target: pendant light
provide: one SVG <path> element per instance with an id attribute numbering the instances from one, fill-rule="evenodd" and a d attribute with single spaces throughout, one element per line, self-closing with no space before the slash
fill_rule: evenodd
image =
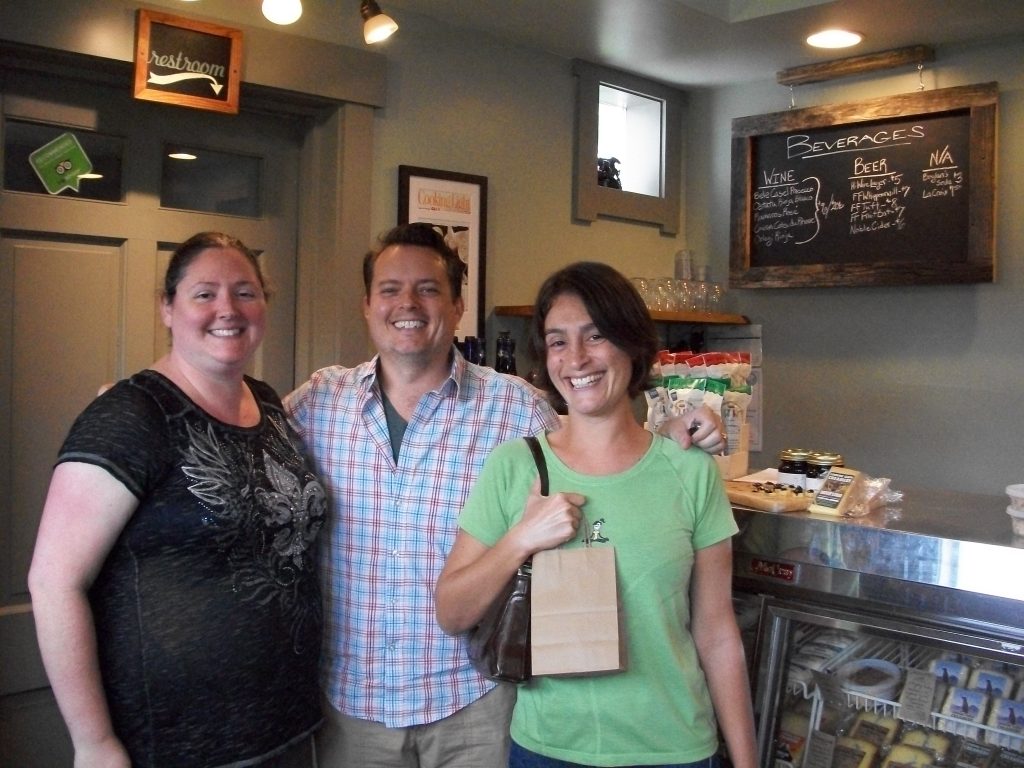
<path id="1" fill-rule="evenodd" d="M 371 44 L 383 41 L 392 35 L 398 28 L 397 23 L 389 16 L 383 13 L 376 0 L 361 0 L 360 13 L 364 21 L 364 39 L 367 44 Z"/>

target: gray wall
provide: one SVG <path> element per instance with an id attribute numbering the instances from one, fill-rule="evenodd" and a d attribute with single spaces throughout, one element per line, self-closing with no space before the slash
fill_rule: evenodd
<path id="1" fill-rule="evenodd" d="M 1001 93 L 998 131 L 996 283 L 983 285 L 840 289 L 748 290 L 729 293 L 726 306 L 763 325 L 765 361 L 764 451 L 751 457 L 751 468 L 774 465 L 777 451 L 786 446 L 815 447 L 843 452 L 849 466 L 892 479 L 894 487 L 927 486 L 1001 495 L 1007 483 L 1024 481 L 1024 263 L 1024 215 L 1020 171 L 1024 163 L 1024 41 L 1014 39 L 968 48 L 938 49 L 936 62 L 922 74 L 927 89 L 998 80 Z M 606 260 L 629 274 L 670 274 L 673 252 L 686 243 L 708 260 L 713 277 L 725 276 L 728 264 L 730 131 L 732 118 L 788 109 L 790 93 L 772 80 L 689 94 L 686 132 L 684 215 L 679 238 L 663 238 L 653 227 L 612 221 L 574 225 L 570 217 L 573 85 L 567 61 L 478 38 L 408 18 L 385 52 L 389 61 L 388 105 L 378 115 L 372 219 L 380 230 L 394 222 L 397 165 L 402 163 L 482 174 L 490 178 L 487 305 L 529 303 L 545 273 L 579 257 Z M 842 102 L 917 90 L 918 72 L 909 70 L 796 90 L 797 106 Z M 489 332 L 516 322 L 492 317 Z"/>
<path id="2" fill-rule="evenodd" d="M 1007 39 L 979 47 L 938 49 L 936 62 L 923 74 L 927 89 L 996 81 L 1000 90 L 997 167 L 996 282 L 981 285 L 739 291 L 731 298 L 753 322 L 763 323 L 766 389 L 764 466 L 784 446 L 825 446 L 844 453 L 850 466 L 893 479 L 894 486 L 922 485 L 1002 495 L 1005 485 L 1024 479 L 1024 301 L 1024 203 L 1020 175 L 1024 161 L 1024 41 Z M 758 83 L 700 95 L 692 99 L 690 145 L 708 148 L 706 153 L 691 152 L 688 170 L 690 233 L 724 269 L 728 259 L 729 125 L 732 117 L 786 110 L 790 92 L 772 83 Z M 911 67 L 907 72 L 796 90 L 797 106 L 843 102 L 916 90 L 919 75 Z M 706 183 L 707 195 L 695 194 Z"/>
<path id="3" fill-rule="evenodd" d="M 1020 173 L 1024 157 L 1024 43 L 1017 39 L 937 50 L 937 61 L 923 74 L 926 87 L 937 88 L 996 80 L 1000 87 L 996 243 L 997 281 L 991 285 L 891 288 L 731 291 L 726 306 L 763 325 L 765 360 L 764 452 L 751 456 L 752 469 L 775 464 L 776 451 L 785 446 L 821 447 L 843 452 L 850 466 L 892 479 L 895 488 L 925 485 L 1000 495 L 1007 483 L 1024 481 L 1022 304 L 1024 220 Z M 664 237 L 654 227 L 604 219 L 589 225 L 573 223 L 570 214 L 574 93 L 569 61 L 509 45 L 403 12 L 400 33 L 376 50 L 387 59 L 387 104 L 375 112 L 371 229 L 380 231 L 395 223 L 399 163 L 484 175 L 489 178 L 489 203 L 486 306 L 529 303 L 545 274 L 570 261 L 585 258 L 603 259 L 631 275 L 670 274 L 673 252 L 687 244 L 708 262 L 715 279 L 728 272 L 729 142 L 732 117 L 786 110 L 790 92 L 771 80 L 688 94 L 685 134 L 683 215 L 679 237 Z M 797 106 L 849 101 L 916 90 L 919 76 L 912 70 L 796 89 Z M 339 20 L 315 15 L 324 11 L 307 3 L 308 13 L 292 32 L 364 50 L 354 10 Z M 226 0 L 208 0 L 202 13 L 230 21 L 256 14 Z M 520 332 L 519 321 L 491 317 L 487 336 L 506 326 Z M 348 313 L 354 328 L 363 322 L 357 306 Z M 157 1 L 184 14 L 190 10 L 168 0 Z"/>

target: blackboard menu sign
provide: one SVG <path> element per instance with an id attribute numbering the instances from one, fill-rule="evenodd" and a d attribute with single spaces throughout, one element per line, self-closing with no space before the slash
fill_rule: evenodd
<path id="1" fill-rule="evenodd" d="M 139 9 L 136 36 L 134 94 L 136 98 L 234 114 L 238 112 L 242 42 L 242 31 L 150 10 Z"/>
<path id="2" fill-rule="evenodd" d="M 962 283 L 993 281 L 995 126 L 998 93 L 996 82 L 888 97 L 854 104 L 823 106 L 733 120 L 730 286 L 737 288 Z"/>

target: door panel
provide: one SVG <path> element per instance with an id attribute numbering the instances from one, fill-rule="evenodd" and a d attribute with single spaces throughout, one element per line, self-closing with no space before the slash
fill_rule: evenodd
<path id="1" fill-rule="evenodd" d="M 31 761 L 9 763 L 27 766 L 68 766 L 70 747 L 41 666 L 35 641 L 26 578 L 39 518 L 54 458 L 73 420 L 102 385 L 145 367 L 166 351 L 169 339 L 157 313 L 157 296 L 169 255 L 178 244 L 198 231 L 213 230 L 234 234 L 258 253 L 273 287 L 266 336 L 251 371 L 284 394 L 294 382 L 295 293 L 299 156 L 307 125 L 303 119 L 260 113 L 224 115 L 130 99 L 125 89 L 68 81 L 36 74 L 7 72 L 0 93 L 3 118 L 64 126 L 69 132 L 94 131 L 125 138 L 121 202 L 83 200 L 68 189 L 57 196 L 0 190 L 0 668 L 7 670 L 0 675 L 0 765 L 14 755 L 32 755 Z M 164 146 L 184 143 L 260 159 L 259 217 L 163 208 L 159 202 Z M 216 176 L 209 183 L 229 187 L 233 180 Z"/>
<path id="2" fill-rule="evenodd" d="M 2 244 L 5 272 L 13 277 L 13 314 L 3 333 L 8 337 L 2 347 L 11 350 L 11 492 L 7 497 L 13 510 L 41 510 L 53 460 L 72 421 L 96 391 L 87 389 L 88 382 L 110 381 L 117 375 L 120 340 L 122 254 L 118 247 L 5 239 Z M 16 514 L 12 519 L 11 556 L 13 596 L 25 599 L 24 579 L 30 560 L 38 514 Z M 69 389 L 71 379 L 81 385 Z"/>

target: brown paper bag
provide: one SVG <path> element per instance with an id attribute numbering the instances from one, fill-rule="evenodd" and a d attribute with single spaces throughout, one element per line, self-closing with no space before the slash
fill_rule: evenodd
<path id="1" fill-rule="evenodd" d="M 621 660 L 614 547 L 589 547 L 546 550 L 534 554 L 532 572 L 531 619 L 532 675 L 578 674 L 614 672 L 624 668 Z"/>

